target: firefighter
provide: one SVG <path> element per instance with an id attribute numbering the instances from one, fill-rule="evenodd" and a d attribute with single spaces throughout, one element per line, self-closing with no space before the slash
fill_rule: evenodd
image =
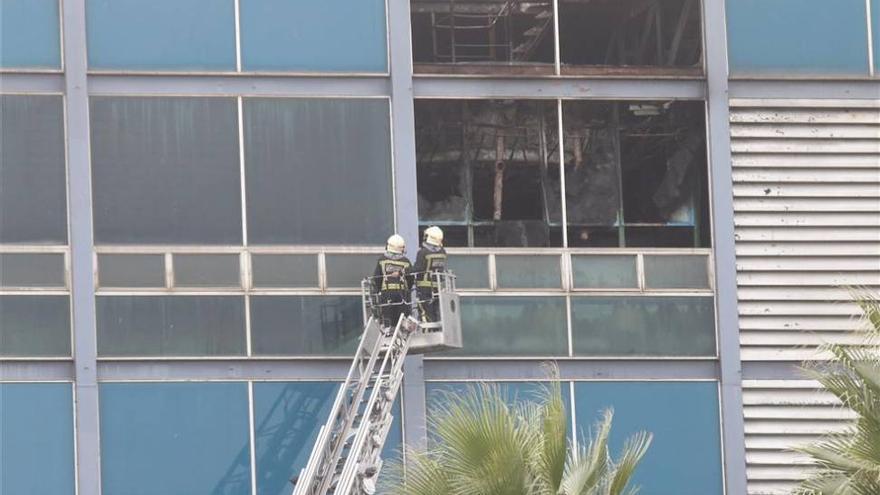
<path id="1" fill-rule="evenodd" d="M 388 238 L 386 245 L 386 251 L 377 262 L 372 281 L 372 289 L 377 298 L 379 305 L 378 315 L 382 326 L 386 329 L 394 328 L 402 314 L 408 316 L 411 312 L 410 300 L 411 286 L 411 261 L 404 255 L 405 249 L 405 241 L 402 236 L 395 234 Z"/>
<path id="2" fill-rule="evenodd" d="M 416 295 L 420 317 L 423 323 L 439 322 L 439 302 L 437 292 L 439 288 L 434 273 L 447 271 L 447 255 L 443 245 L 443 232 L 438 226 L 430 226 L 424 232 L 424 241 L 418 252 L 413 270 L 416 288 Z"/>

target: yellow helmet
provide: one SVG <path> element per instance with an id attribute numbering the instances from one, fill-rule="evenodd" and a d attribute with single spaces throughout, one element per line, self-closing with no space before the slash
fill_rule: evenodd
<path id="1" fill-rule="evenodd" d="M 386 245 L 386 250 L 391 253 L 396 254 L 403 254 L 405 250 L 405 241 L 403 237 L 397 234 L 394 234 L 388 238 Z"/>
<path id="2" fill-rule="evenodd" d="M 444 236 L 443 232 L 439 227 L 435 226 L 429 226 L 424 232 L 425 242 L 431 245 L 439 247 L 443 245 L 443 240 Z"/>

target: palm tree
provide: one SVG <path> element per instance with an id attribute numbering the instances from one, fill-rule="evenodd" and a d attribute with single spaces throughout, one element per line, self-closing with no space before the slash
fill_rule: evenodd
<path id="1" fill-rule="evenodd" d="M 464 394 L 444 393 L 441 405 L 430 418 L 430 425 L 436 436 L 435 446 L 426 452 L 407 452 L 404 477 L 402 464 L 391 468 L 391 493 L 405 495 L 635 495 L 639 489 L 629 486 L 634 470 L 647 451 L 652 439 L 651 433 L 639 432 L 627 440 L 619 457 L 613 460 L 608 448 L 608 440 L 613 414 L 608 409 L 597 423 L 592 436 L 576 451 L 570 449 L 568 438 L 568 420 L 559 382 L 555 380 L 542 390 L 538 401 L 525 401 L 511 405 L 498 385 L 484 384 L 471 388 Z"/>
<path id="2" fill-rule="evenodd" d="M 827 390 L 836 396 L 844 406 L 855 412 L 859 418 L 846 432 L 829 436 L 809 446 L 797 450 L 810 456 L 819 465 L 819 470 L 802 484 L 794 493 L 801 495 L 880 495 L 880 301 L 874 296 L 856 293 L 856 301 L 864 313 L 864 332 L 858 333 L 864 337 L 859 344 L 830 344 L 822 347 L 833 356 L 825 363 L 805 365 L 807 372 Z"/>

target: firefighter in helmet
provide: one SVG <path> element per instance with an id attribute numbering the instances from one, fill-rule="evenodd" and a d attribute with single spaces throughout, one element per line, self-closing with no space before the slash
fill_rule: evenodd
<path id="1" fill-rule="evenodd" d="M 430 226 L 425 230 L 423 243 L 417 254 L 416 261 L 413 267 L 413 274 L 415 279 L 416 293 L 420 318 L 423 323 L 439 322 L 438 282 L 433 275 L 438 272 L 447 272 L 447 255 L 443 245 L 443 232 L 438 226 Z"/>
<path id="2" fill-rule="evenodd" d="M 380 306 L 378 314 L 382 326 L 386 328 L 394 328 L 402 314 L 408 316 L 411 312 L 410 294 L 411 290 L 411 261 L 404 255 L 405 249 L 405 241 L 402 236 L 395 234 L 388 238 L 385 252 L 377 262 L 372 281 L 372 289 Z"/>

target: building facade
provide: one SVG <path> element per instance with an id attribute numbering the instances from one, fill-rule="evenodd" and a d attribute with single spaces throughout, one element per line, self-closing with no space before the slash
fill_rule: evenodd
<path id="1" fill-rule="evenodd" d="M 462 297 L 464 349 L 409 358 L 387 456 L 427 445 L 428 421 L 437 393 L 479 381 L 500 382 L 514 396 L 528 396 L 546 378 L 541 363 L 558 362 L 572 422 L 572 443 L 581 442 L 603 409 L 615 409 L 613 444 L 644 428 L 656 438 L 636 477 L 646 495 L 785 494 L 810 468 L 791 448 L 844 425 L 852 417 L 797 370 L 799 361 L 823 358 L 814 349 L 856 325 L 846 286 L 880 287 L 880 1 L 874 0 L 78 0 L 0 0 L 0 494 L 283 494 L 306 460 L 362 329 L 360 285 L 392 232 L 402 233 L 413 256 L 424 227 L 442 226 Z"/>

